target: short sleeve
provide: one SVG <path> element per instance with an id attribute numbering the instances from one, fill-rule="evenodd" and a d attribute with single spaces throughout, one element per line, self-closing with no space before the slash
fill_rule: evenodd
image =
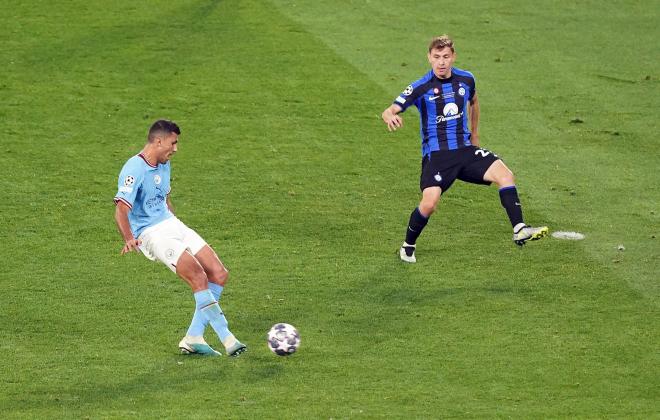
<path id="1" fill-rule="evenodd" d="M 420 97 L 424 92 L 419 85 L 415 87 L 414 84 L 411 84 L 406 87 L 399 96 L 396 97 L 393 103 L 401 107 L 404 112 L 409 106 L 414 104 L 418 97 Z"/>
<path id="2" fill-rule="evenodd" d="M 414 104 L 419 106 L 419 102 L 429 88 L 429 84 L 432 79 L 433 71 L 429 71 L 426 75 L 407 86 L 400 95 L 396 97 L 393 103 L 401 107 L 404 112 L 409 106 Z"/>
<path id="3" fill-rule="evenodd" d="M 133 160 L 129 160 L 122 169 L 118 178 L 118 191 L 114 198 L 115 205 L 116 204 L 121 201 L 130 208 L 132 208 L 139 188 L 143 181 L 144 177 L 144 170 L 141 165 L 137 164 Z"/>

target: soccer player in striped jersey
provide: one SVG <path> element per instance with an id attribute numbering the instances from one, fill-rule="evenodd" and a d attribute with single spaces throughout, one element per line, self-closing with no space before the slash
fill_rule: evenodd
<path id="1" fill-rule="evenodd" d="M 132 251 L 140 252 L 149 259 L 160 261 L 181 278 L 191 287 L 196 305 L 192 321 L 185 337 L 179 342 L 181 353 L 214 356 L 221 355 L 206 343 L 203 336 L 206 326 L 210 324 L 224 346 L 228 355 L 237 356 L 246 350 L 246 346 L 237 340 L 229 330 L 227 321 L 218 303 L 229 274 L 212 248 L 195 232 L 175 217 L 170 199 L 170 159 L 178 148 L 179 127 L 172 121 L 158 120 L 150 128 L 146 144 L 141 152 L 128 160 L 121 170 L 118 181 L 118 191 L 115 197 L 115 221 L 124 240 L 122 255 Z"/>
<path id="2" fill-rule="evenodd" d="M 437 206 L 442 194 L 448 190 L 456 179 L 469 183 L 489 185 L 494 182 L 498 187 L 500 199 L 513 227 L 513 242 L 522 247 L 527 241 L 540 239 L 549 233 L 547 227 L 532 227 L 525 224 L 513 174 L 498 156 L 480 146 L 478 127 L 480 114 L 474 77 L 470 72 L 453 67 L 456 57 L 453 41 L 446 34 L 432 39 L 428 49 L 428 59 L 432 69 L 422 77 L 408 86 L 381 115 L 390 132 L 403 126 L 402 113 L 412 104 L 419 109 L 421 134 L 422 166 L 420 185 L 423 198 L 411 214 L 405 239 L 399 251 L 401 260 L 412 263 L 416 262 L 415 251 L 417 240 Z"/>

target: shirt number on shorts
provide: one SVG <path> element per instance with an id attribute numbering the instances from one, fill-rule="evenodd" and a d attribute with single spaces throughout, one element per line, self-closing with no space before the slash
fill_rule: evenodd
<path id="1" fill-rule="evenodd" d="M 475 155 L 481 155 L 481 157 L 485 157 L 489 155 L 490 153 L 490 151 L 483 149 L 480 148 L 475 150 Z"/>
<path id="2" fill-rule="evenodd" d="M 491 154 L 493 152 L 488 151 L 488 150 L 480 148 L 477 148 L 474 153 L 475 155 L 479 155 L 484 158 Z M 493 153 L 493 156 L 496 157 L 498 156 Z"/>

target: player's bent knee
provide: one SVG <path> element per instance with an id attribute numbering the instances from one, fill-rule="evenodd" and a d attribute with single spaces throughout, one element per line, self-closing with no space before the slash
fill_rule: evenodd
<path id="1" fill-rule="evenodd" d="M 433 200 L 428 200 L 430 201 L 422 201 L 422 203 L 420 203 L 419 210 L 422 215 L 426 217 L 428 217 L 435 212 L 437 205 L 437 201 Z"/>
<path id="2" fill-rule="evenodd" d="M 513 173 L 511 171 L 507 170 L 501 179 L 500 185 L 507 185 L 505 186 L 515 185 L 515 177 Z"/>
<path id="3" fill-rule="evenodd" d="M 209 281 L 211 281 L 222 286 L 224 286 L 229 278 L 229 274 L 228 272 L 225 268 L 221 268 L 209 275 Z"/>
<path id="4" fill-rule="evenodd" d="M 423 216 L 428 217 L 435 211 L 435 206 L 430 206 L 420 205 L 419 208 L 420 212 Z"/>
<path id="5" fill-rule="evenodd" d="M 201 265 L 193 256 L 186 252 L 184 252 L 178 260 L 176 268 L 176 274 L 189 284 L 193 291 L 205 290 L 208 286 L 208 278 L 206 273 Z"/>
<path id="6" fill-rule="evenodd" d="M 484 176 L 484 180 L 496 183 L 500 188 L 515 185 L 515 177 L 511 170 L 500 160 L 498 160 L 492 164 Z"/>
<path id="7" fill-rule="evenodd" d="M 177 269 L 177 274 L 184 280 L 189 284 L 193 291 L 203 290 L 208 288 L 208 279 L 205 272 L 203 270 L 199 271 L 196 270 L 192 272 L 178 271 Z"/>
<path id="8" fill-rule="evenodd" d="M 441 196 L 441 191 L 438 187 L 437 188 L 424 190 L 423 197 L 420 203 L 419 208 L 420 214 L 421 212 L 423 216 L 428 217 L 435 212 L 437 206 Z"/>

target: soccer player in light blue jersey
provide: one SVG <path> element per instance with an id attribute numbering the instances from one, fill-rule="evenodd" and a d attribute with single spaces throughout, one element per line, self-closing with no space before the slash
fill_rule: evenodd
<path id="1" fill-rule="evenodd" d="M 544 237 L 548 231 L 547 227 L 532 227 L 525 224 L 513 174 L 498 156 L 480 146 L 478 127 L 480 112 L 474 76 L 470 72 L 453 67 L 456 57 L 453 41 L 447 35 L 432 39 L 428 49 L 428 60 L 432 69 L 407 87 L 382 114 L 382 118 L 391 132 L 403 126 L 401 113 L 414 104 L 420 112 L 420 132 L 422 143 L 422 171 L 420 179 L 422 198 L 418 206 L 411 213 L 405 239 L 399 251 L 401 260 L 412 263 L 416 262 L 415 250 L 417 239 L 426 225 L 430 216 L 435 211 L 442 194 L 448 190 L 456 179 L 469 183 L 489 185 L 494 182 L 498 187 L 501 202 L 513 227 L 513 241 L 518 245 Z"/>
<path id="2" fill-rule="evenodd" d="M 180 129 L 173 121 L 159 120 L 154 123 L 149 130 L 147 142 L 142 151 L 128 160 L 122 169 L 118 179 L 118 191 L 114 199 L 116 205 L 115 220 L 124 241 L 121 255 L 134 251 L 140 252 L 149 259 L 160 261 L 187 283 L 193 291 L 196 306 L 192 321 L 186 335 L 178 345 L 182 353 L 214 356 L 221 355 L 206 343 L 203 336 L 206 326 L 210 324 L 224 346 L 228 355 L 237 356 L 247 350 L 246 346 L 237 340 L 228 328 L 228 323 L 218 303 L 229 274 L 212 248 L 195 232 L 175 217 L 170 199 L 170 159 L 177 150 Z"/>

